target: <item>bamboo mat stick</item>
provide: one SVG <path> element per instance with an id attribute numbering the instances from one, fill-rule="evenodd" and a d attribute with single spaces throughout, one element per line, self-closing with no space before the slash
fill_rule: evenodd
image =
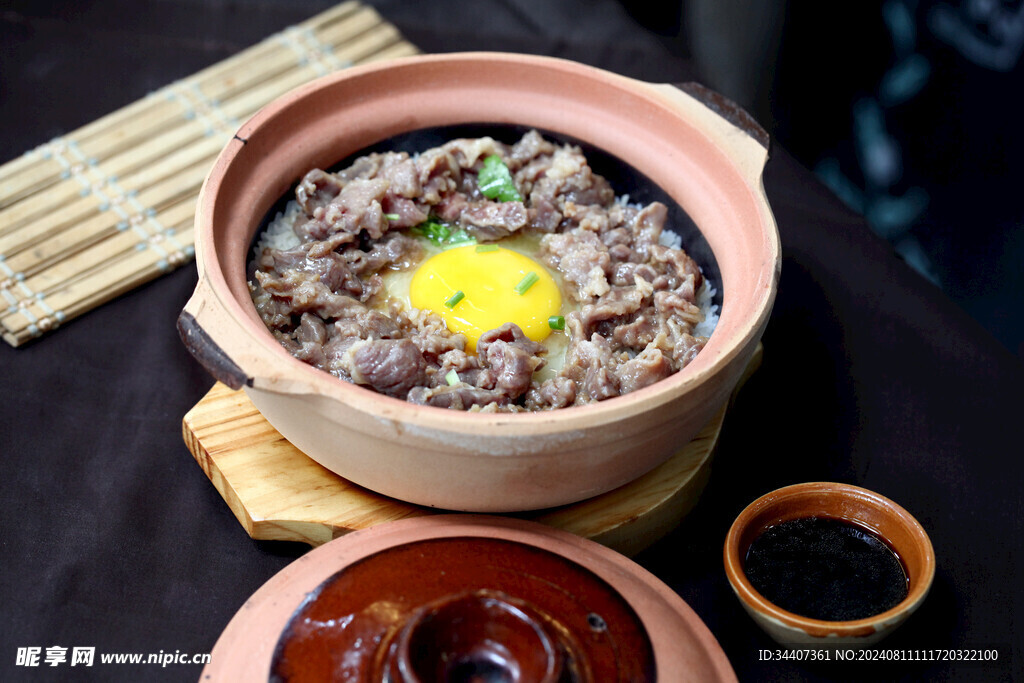
<path id="1" fill-rule="evenodd" d="M 242 121 L 253 114 L 268 101 L 321 74 L 308 65 L 267 82 L 235 101 L 218 106 L 201 92 L 189 93 L 187 88 L 172 85 L 168 90 L 174 97 L 184 100 L 189 119 L 185 126 L 167 128 L 165 111 L 149 115 L 164 117 L 147 128 L 168 131 L 150 138 L 140 145 L 139 139 L 145 139 L 146 130 L 132 138 L 120 137 L 114 147 L 107 138 L 99 140 L 107 149 L 96 149 L 96 138 L 92 147 L 86 144 L 67 145 L 76 163 L 63 164 L 67 174 L 78 176 L 98 165 L 102 157 L 104 172 L 115 178 L 127 172 L 148 164 L 192 139 L 212 135 L 219 129 L 232 134 Z M 394 29 L 377 23 L 378 30 L 359 35 L 346 52 L 347 56 L 357 59 L 373 54 L 378 48 L 389 45 L 400 38 Z M 0 212 L 0 236 L 22 225 L 29 219 L 49 211 L 49 207 L 40 203 L 24 202 Z M 82 189 L 66 184 L 48 198 L 50 204 L 63 204 L 90 190 L 88 182 Z M 367 19 L 374 19 L 377 14 L 363 12 L 350 17 L 361 21 L 358 25 L 338 24 L 343 28 L 360 31 L 368 27 Z M 8 254 L 18 249 L 10 243 L 0 243 L 0 253 Z M 93 185 L 103 183 L 105 179 L 97 177 L 97 173 L 90 173 Z M 103 157 L 111 149 L 120 152 L 114 157 Z M 224 141 L 220 139 L 212 153 L 214 157 Z M 182 116 L 178 106 L 174 106 L 173 116 Z M 130 190 L 137 188 L 131 183 L 120 183 Z M 53 168 L 40 171 L 53 173 Z"/>
<path id="2" fill-rule="evenodd" d="M 371 57 L 366 61 L 376 61 L 401 58 L 415 55 L 419 52 L 417 48 L 407 42 L 401 41 L 383 49 Z"/>
<path id="3" fill-rule="evenodd" d="M 62 282 L 74 280 L 83 270 L 77 264 L 100 264 L 106 254 L 119 253 L 115 242 L 103 246 L 103 250 L 88 249 L 93 243 L 114 238 L 127 239 L 134 244 L 171 226 L 193 218 L 196 202 L 191 193 L 192 187 L 187 187 L 176 196 L 168 199 L 161 208 L 134 215 L 125 221 L 112 222 L 108 216 L 101 214 L 75 228 L 77 232 L 65 232 L 43 242 L 29 254 L 18 255 L 27 257 L 24 262 L 19 262 L 18 256 L 9 260 L 10 268 L 19 268 L 26 275 L 25 284 L 34 291 L 47 294 Z M 33 267 L 30 257 L 44 262 L 42 266 Z M 139 231 L 139 226 L 143 226 L 144 231 Z"/>
<path id="4" fill-rule="evenodd" d="M 143 106 L 129 105 L 133 115 L 131 128 L 125 131 L 120 116 L 106 120 L 99 126 L 90 125 L 69 137 L 80 150 L 79 156 L 92 161 L 103 161 L 110 153 L 129 148 L 138 140 L 166 128 L 168 123 L 182 116 L 183 103 L 187 114 L 193 113 L 190 101 L 218 102 L 240 91 L 244 91 L 284 70 L 294 69 L 297 64 L 306 74 L 322 75 L 332 70 L 322 66 L 323 60 L 332 55 L 337 46 L 375 27 L 384 26 L 378 14 L 371 9 L 352 5 L 336 16 L 339 21 L 333 25 L 324 25 L 322 36 L 314 30 L 288 30 L 258 45 L 251 55 L 244 52 L 246 59 L 228 59 L 228 69 L 223 61 L 213 72 L 201 72 L 190 79 L 173 84 L 161 91 L 138 102 Z M 31 153 L 16 162 L 11 171 L 0 172 L 0 195 L 9 201 L 46 188 L 61 179 L 64 168 L 53 158 L 66 150 L 66 140 L 39 151 L 39 163 L 32 168 L 22 168 L 31 157 Z M 343 59 L 338 59 L 333 68 L 348 66 Z M 321 38 L 326 38 L 327 49 L 319 47 Z M 314 58 L 310 58 L 310 50 L 315 52 Z"/>
<path id="5" fill-rule="evenodd" d="M 103 165 L 106 178 L 88 168 L 78 172 L 83 176 L 78 183 L 63 183 L 53 188 L 47 197 L 48 202 L 21 202 L 0 211 L 0 235 L 6 236 L 21 230 L 23 240 L 30 246 L 34 239 L 31 221 L 36 220 L 52 211 L 51 205 L 65 206 L 81 201 L 91 193 L 108 185 L 116 184 L 127 190 L 144 188 L 202 159 L 213 159 L 223 146 L 222 136 L 204 136 L 199 124 L 172 129 L 169 134 L 154 139 L 127 153 L 114 156 Z M 18 246 L 8 246 L 2 253 L 10 255 L 18 250 Z"/>
<path id="6" fill-rule="evenodd" d="M 273 99 L 314 78 L 359 63 L 412 55 L 419 52 L 374 10 L 355 2 L 345 2 L 92 122 L 0 166 L 0 332 L 9 345 L 19 345 L 151 279 L 183 265 L 194 257 L 193 218 L 199 187 L 220 150 L 244 121 Z"/>
<path id="7" fill-rule="evenodd" d="M 0 253 L 11 254 L 5 258 L 5 267 L 14 270 L 6 261 L 25 249 L 38 250 L 32 243 L 26 243 L 25 237 L 34 235 L 36 244 L 55 237 L 69 239 L 68 246 L 76 245 L 83 235 L 88 234 L 86 221 L 97 216 L 112 226 L 123 220 L 131 220 L 132 216 L 140 214 L 176 195 L 198 189 L 208 170 L 208 163 L 195 163 L 142 190 L 135 188 L 127 189 L 111 184 L 97 189 L 83 199 L 53 212 L 40 221 L 35 222 L 17 233 L 0 238 Z"/>
<path id="8" fill-rule="evenodd" d="M 296 31 L 288 30 L 184 81 L 180 81 L 127 107 L 131 111 L 127 128 L 122 114 L 111 115 L 74 133 L 65 140 L 40 148 L 33 168 L 23 168 L 35 156 L 31 152 L 15 162 L 11 169 L 0 171 L 0 209 L 5 203 L 40 191 L 59 181 L 65 168 L 57 161 L 71 144 L 78 148 L 75 152 L 84 160 L 103 161 L 110 153 L 129 148 L 140 139 L 167 128 L 167 124 L 181 117 L 183 103 L 187 116 L 191 111 L 189 91 L 197 94 L 200 101 L 217 101 L 230 95 L 232 91 L 244 90 L 273 75 L 274 68 L 260 69 L 275 63 L 278 70 L 294 69 L 297 65 L 314 76 L 328 73 L 326 69 L 317 69 L 318 60 L 303 54 L 303 50 L 318 49 L 318 32 L 310 26 L 301 32 L 296 26 Z M 333 18 L 340 19 L 335 25 L 325 24 L 325 29 L 331 31 L 330 39 L 336 41 L 348 40 L 381 23 L 381 19 L 375 11 L 352 4 Z M 286 38 L 293 33 L 307 37 L 304 42 L 315 47 L 305 46 L 294 38 Z M 321 50 L 321 54 L 331 54 L 332 50 Z"/>
<path id="9" fill-rule="evenodd" d="M 84 250 L 60 263 L 56 268 L 47 270 L 25 281 L 31 289 L 44 292 L 50 298 L 60 291 L 72 287 L 79 281 L 90 276 L 99 269 L 107 267 L 112 259 L 128 257 L 133 251 L 141 251 L 140 247 L 151 248 L 153 244 L 162 244 L 162 250 L 156 249 L 154 253 L 169 256 L 178 252 L 184 253 L 189 247 L 181 241 L 181 236 L 191 230 L 195 203 L 190 196 L 183 202 L 155 215 L 148 225 L 142 228 L 147 233 L 147 242 L 141 242 L 137 233 L 133 230 L 120 231 L 109 239 L 104 252 L 100 254 L 95 250 Z M 72 303 L 75 299 L 67 299 L 62 303 Z"/>
<path id="10" fill-rule="evenodd" d="M 18 328 L 19 332 L 4 332 L 4 340 L 16 346 L 28 339 L 48 331 L 55 326 L 137 286 L 186 262 L 185 257 L 151 250 L 133 249 L 108 258 L 103 267 L 44 298 L 36 298 L 27 295 L 17 308 L 17 312 L 0 318 L 0 322 L 6 331 Z M 193 241 L 194 237 L 190 226 L 177 237 L 180 241 Z M 4 291 L 5 297 L 19 291 L 17 287 Z"/>
<path id="11" fill-rule="evenodd" d="M 338 41 L 347 40 L 372 26 L 383 22 L 377 13 L 354 2 L 348 2 L 285 31 L 199 72 L 189 79 L 215 99 L 226 96 L 233 89 L 246 89 L 252 81 L 268 77 L 276 69 L 288 69 L 294 65 L 289 59 L 289 52 L 296 53 L 287 47 L 285 36 L 295 32 L 312 32 L 314 42 L 320 31 L 342 31 Z M 178 109 L 164 99 L 172 85 L 80 128 L 67 138 L 83 144 L 105 136 L 121 137 L 126 145 L 131 139 L 125 135 L 145 131 L 141 124 L 152 130 L 157 129 L 170 118 L 178 115 Z M 40 183 L 59 180 L 60 168 L 46 162 L 51 160 L 51 149 L 45 144 L 0 168 L 0 208 L 28 193 L 46 188 Z M 330 49 L 337 45 L 328 43 Z"/>

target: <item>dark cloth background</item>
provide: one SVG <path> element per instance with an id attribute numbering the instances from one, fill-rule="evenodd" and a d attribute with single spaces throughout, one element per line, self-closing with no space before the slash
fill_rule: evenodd
<path id="1" fill-rule="evenodd" d="M 778 144 L 764 176 L 782 239 L 784 263 L 777 303 L 764 340 L 766 359 L 729 414 L 709 484 L 696 509 L 678 528 L 635 559 L 686 599 L 717 637 L 741 680 L 1009 680 L 1022 674 L 1020 623 L 1024 602 L 1018 562 L 1021 548 L 1022 364 L 963 311 L 913 271 Z M 0 555 L 0 680 L 196 680 L 198 666 L 16 668 L 17 647 L 95 646 L 98 652 L 207 652 L 245 598 L 308 548 L 297 544 L 253 542 L 245 533 L 182 443 L 180 420 L 213 383 L 180 345 L 173 323 L 195 284 L 194 267 L 186 267 L 109 303 L 22 349 L 0 345 Z M 775 647 L 744 613 L 725 580 L 720 549 L 731 521 L 751 500 L 778 486 L 816 479 L 859 484 L 894 499 L 917 517 L 930 534 L 939 560 L 935 584 L 924 606 L 883 646 L 908 649 L 963 647 L 999 648 L 996 665 L 921 663 L 861 665 L 759 662 L 757 650 Z M 8 159 L 235 52 L 332 4 L 327 2 L 168 0 L 161 2 L 53 2 L 7 2 L 0 14 L 0 159 Z M 613 0 L 544 3 L 522 0 L 414 3 L 374 0 L 373 4 L 424 51 L 513 50 L 567 57 L 651 81 L 675 82 L 698 77 L 685 55 L 670 49 Z"/>
<path id="2" fill-rule="evenodd" d="M 777 67 L 773 72 L 770 108 L 777 139 L 830 183 L 845 190 L 873 228 L 1018 356 L 1024 360 L 1024 207 L 1019 196 L 1024 177 L 1024 136 L 1021 131 L 1024 79 L 1024 2 L 985 2 L 937 0 L 868 0 L 854 4 L 790 2 L 782 32 Z M 852 114 L 864 106 L 875 115 Z"/>

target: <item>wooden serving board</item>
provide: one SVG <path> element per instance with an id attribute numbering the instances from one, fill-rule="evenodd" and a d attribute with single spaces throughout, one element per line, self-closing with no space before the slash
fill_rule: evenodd
<path id="1" fill-rule="evenodd" d="M 277 432 L 254 407 L 245 394 L 218 383 L 183 418 L 183 435 L 186 445 L 250 536 L 255 539 L 298 541 L 318 546 L 346 533 L 393 520 L 446 512 L 423 507 L 384 496 L 352 483 L 311 460 Z M 513 516 L 541 522 L 601 543 L 631 557 L 675 527 L 694 506 L 707 481 L 712 458 L 726 414 L 725 405 L 692 441 L 666 462 L 640 478 L 611 492 L 571 505 L 539 511 L 519 513 Z M 759 345 L 738 387 L 760 366 L 762 353 Z"/>

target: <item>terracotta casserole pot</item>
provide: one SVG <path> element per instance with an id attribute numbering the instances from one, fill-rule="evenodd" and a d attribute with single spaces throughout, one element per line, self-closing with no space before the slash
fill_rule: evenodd
<path id="1" fill-rule="evenodd" d="M 767 157 L 767 136 L 747 114 L 728 101 L 695 84 L 680 87 L 645 83 L 564 60 L 520 55 L 469 53 L 418 57 L 348 69 L 303 86 L 266 107 L 245 124 L 222 152 L 202 188 L 195 222 L 199 284 L 179 319 L 179 332 L 192 353 L 219 381 L 244 390 L 263 415 L 285 438 L 322 465 L 354 482 L 384 494 L 422 505 L 472 511 L 528 510 L 570 503 L 613 489 L 651 470 L 687 443 L 722 406 L 737 383 L 764 330 L 775 295 L 780 265 L 779 236 L 760 180 Z M 415 405 L 344 382 L 287 354 L 260 321 L 247 289 L 246 270 L 253 238 L 268 211 L 311 167 L 327 168 L 369 146 L 410 131 L 478 123 L 532 127 L 580 141 L 639 171 L 689 214 L 717 263 L 723 300 L 720 320 L 708 344 L 683 371 L 640 391 L 590 405 L 537 413 L 479 414 Z"/>

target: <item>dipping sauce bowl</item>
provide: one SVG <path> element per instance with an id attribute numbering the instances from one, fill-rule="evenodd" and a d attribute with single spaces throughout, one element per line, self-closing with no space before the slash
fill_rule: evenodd
<path id="1" fill-rule="evenodd" d="M 810 482 L 780 488 L 757 499 L 741 512 L 730 528 L 724 545 L 724 565 L 729 582 L 746 611 L 777 642 L 788 645 L 797 644 L 832 645 L 847 647 L 868 646 L 879 642 L 907 619 L 923 602 L 933 581 L 936 561 L 932 544 L 924 529 L 912 515 L 891 500 L 864 488 L 840 483 Z M 869 532 L 884 542 L 895 553 L 903 567 L 908 583 L 906 597 L 891 608 L 868 617 L 845 621 L 828 621 L 799 615 L 770 602 L 753 586 L 745 571 L 744 563 L 752 543 L 768 529 L 789 521 L 811 517 L 826 518 L 844 522 Z"/>

